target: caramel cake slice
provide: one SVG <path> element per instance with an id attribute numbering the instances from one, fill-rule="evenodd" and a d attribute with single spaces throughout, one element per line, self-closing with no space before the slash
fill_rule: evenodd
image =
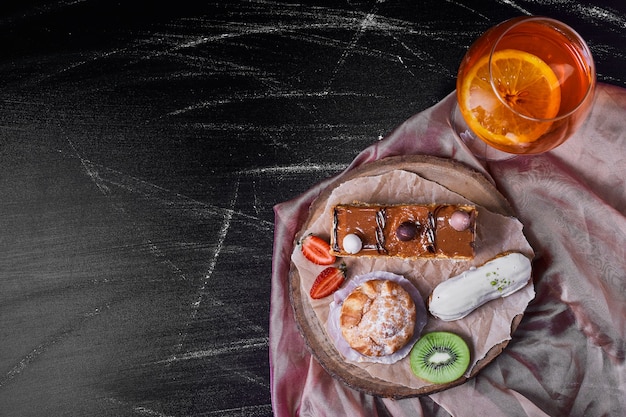
<path id="1" fill-rule="evenodd" d="M 471 259 L 474 255 L 475 228 L 477 213 L 475 206 L 467 205 L 437 204 L 423 205 L 411 204 L 389 205 L 355 203 L 335 205 L 332 210 L 331 250 L 336 256 L 385 256 L 407 258 L 418 258 L 423 257 L 434 258 Z"/>

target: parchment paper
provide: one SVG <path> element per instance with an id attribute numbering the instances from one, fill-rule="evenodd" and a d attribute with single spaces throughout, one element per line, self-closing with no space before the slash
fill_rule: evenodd
<path id="1" fill-rule="evenodd" d="M 438 283 L 471 267 L 481 265 L 504 251 L 518 251 L 532 259 L 534 253 L 523 234 L 522 225 L 517 219 L 491 212 L 477 205 L 478 213 L 475 259 L 467 261 L 432 259 L 407 260 L 402 258 L 380 257 L 342 258 L 348 268 L 348 278 L 377 270 L 387 271 L 404 276 L 417 287 L 425 301 Z M 415 204 L 445 203 L 452 204 L 476 204 L 464 197 L 438 184 L 413 173 L 401 170 L 395 170 L 382 175 L 358 178 L 343 183 L 330 194 L 323 214 L 313 221 L 304 235 L 311 233 L 325 237 L 329 236 L 332 223 L 332 207 L 337 204 L 357 201 L 369 203 L 390 204 L 410 203 Z M 508 297 L 490 302 L 463 319 L 452 322 L 444 322 L 429 315 L 424 332 L 439 330 L 451 331 L 461 336 L 468 342 L 472 356 L 472 361 L 466 373 L 468 377 L 473 367 L 495 345 L 510 338 L 511 324 L 514 317 L 523 312 L 536 293 L 531 279 L 524 288 Z M 407 357 L 392 365 L 349 361 L 368 371 L 373 377 L 414 388 L 432 385 L 412 375 Z M 303 294 L 308 294 L 317 274 L 324 268 L 313 264 L 305 259 L 298 246 L 291 255 L 300 275 Z M 326 326 L 332 296 L 317 301 L 307 297 L 320 321 Z"/>

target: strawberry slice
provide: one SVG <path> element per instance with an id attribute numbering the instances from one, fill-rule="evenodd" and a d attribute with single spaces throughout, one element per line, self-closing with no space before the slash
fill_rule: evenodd
<path id="1" fill-rule="evenodd" d="M 330 253 L 330 244 L 321 238 L 311 234 L 303 238 L 301 242 L 301 246 L 303 254 L 309 261 L 319 265 L 330 265 L 334 263 L 336 259 L 336 257 Z"/>
<path id="2" fill-rule="evenodd" d="M 324 298 L 337 290 L 343 283 L 345 279 L 346 266 L 344 262 L 338 267 L 333 267 L 335 266 L 325 268 L 316 278 L 311 288 L 310 293 L 311 298 L 316 299 Z"/>

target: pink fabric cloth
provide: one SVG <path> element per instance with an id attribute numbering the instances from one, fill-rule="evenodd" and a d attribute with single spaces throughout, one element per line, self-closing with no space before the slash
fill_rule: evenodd
<path id="1" fill-rule="evenodd" d="M 309 353 L 295 323 L 288 293 L 288 275 L 294 235 L 305 221 L 309 205 L 331 180 L 326 180 L 295 199 L 276 205 L 270 322 L 271 391 L 274 413 L 277 417 L 298 416 L 501 416 L 626 416 L 626 90 L 599 83 L 595 107 L 584 127 L 562 146 L 546 154 L 482 164 L 456 142 L 448 124 L 448 116 L 454 103 L 453 93 L 436 105 L 410 118 L 387 137 L 364 150 L 347 169 L 389 156 L 407 154 L 426 154 L 457 159 L 482 171 L 509 200 L 525 227 L 524 231 L 536 254 L 533 268 L 537 296 L 530 304 L 511 342 L 500 356 L 465 384 L 430 396 L 397 400 L 372 397 L 349 388 L 327 374 Z"/>

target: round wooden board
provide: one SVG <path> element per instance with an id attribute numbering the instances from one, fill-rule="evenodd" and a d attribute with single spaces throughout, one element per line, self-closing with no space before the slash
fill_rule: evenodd
<path id="1" fill-rule="evenodd" d="M 344 182 L 360 177 L 379 175 L 395 170 L 403 170 L 415 173 L 426 179 L 437 183 L 463 196 L 476 204 L 496 213 L 513 216 L 514 212 L 508 202 L 482 174 L 456 161 L 436 157 L 420 155 L 410 155 L 387 158 L 364 165 L 348 172 L 332 183 L 323 191 L 311 205 L 308 218 L 295 237 L 296 243 L 301 237 L 303 232 L 307 230 L 310 222 L 322 214 L 327 200 L 334 189 Z M 297 270 L 292 263 L 289 278 L 289 294 L 297 325 L 310 352 L 327 372 L 350 387 L 368 394 L 397 399 L 432 394 L 467 382 L 465 377 L 448 384 L 434 384 L 417 389 L 399 385 L 373 377 L 365 370 L 345 361 L 327 337 L 323 325 L 318 319 L 308 299 L 308 295 L 301 292 L 300 278 Z M 508 343 L 506 341 L 492 347 L 486 356 L 476 364 L 472 370 L 470 379 L 502 352 Z M 517 315 L 511 325 L 511 333 L 515 330 L 523 316 Z"/>

